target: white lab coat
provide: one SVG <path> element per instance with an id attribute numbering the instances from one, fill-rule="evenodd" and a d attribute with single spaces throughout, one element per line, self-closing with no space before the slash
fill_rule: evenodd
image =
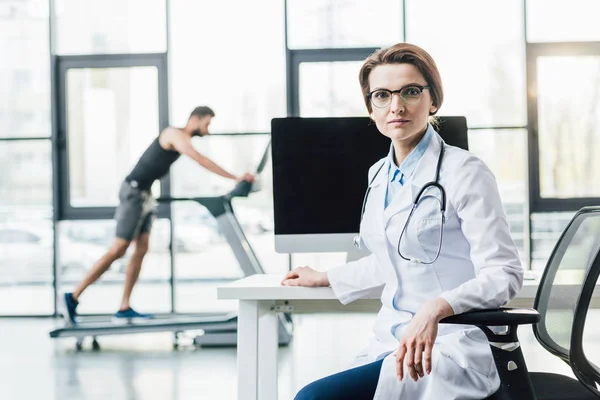
<path id="1" fill-rule="evenodd" d="M 511 300 L 521 288 L 523 272 L 515 245 L 511 238 L 494 176 L 482 161 L 467 151 L 446 144 L 439 180 L 445 189 L 447 198 L 442 250 L 436 262 L 429 265 L 405 261 L 397 253 L 398 240 L 415 198 L 424 184 L 433 180 L 442 140 L 435 132 L 413 175 L 384 210 L 388 170 L 385 165 L 373 181 L 360 229 L 362 240 L 372 254 L 359 260 L 329 269 L 327 273 L 332 288 L 340 301 L 346 304 L 366 295 L 374 288 L 384 285 L 381 308 L 376 319 L 370 343 L 358 357 L 354 367 L 385 357 L 374 399 L 481 399 L 495 393 L 500 383 L 487 339 L 479 329 L 473 326 L 440 324 L 432 355 L 432 373 L 414 382 L 406 372 L 402 382 L 396 377 L 395 356 L 403 330 L 424 302 L 440 296 L 450 304 L 456 314 L 476 309 L 497 308 Z M 402 254 L 411 258 L 432 259 L 436 252 L 441 219 L 430 201 L 425 201 L 416 210 L 402 240 Z M 369 182 L 377 169 L 386 160 L 381 160 L 369 170 Z M 429 194 L 439 197 L 439 190 L 432 190 Z"/>

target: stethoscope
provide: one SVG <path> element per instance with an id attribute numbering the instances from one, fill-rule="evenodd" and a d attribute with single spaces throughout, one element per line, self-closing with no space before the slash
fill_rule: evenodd
<path id="1" fill-rule="evenodd" d="M 436 169 L 435 177 L 434 181 L 426 183 L 421 189 L 414 200 L 412 208 L 403 228 L 398 241 L 397 250 L 400 257 L 406 261 L 424 264 L 432 264 L 438 259 L 442 245 L 443 229 L 445 220 L 446 198 L 446 194 L 444 188 L 439 182 L 439 178 L 442 160 L 444 155 L 445 147 L 445 143 L 442 141 Z M 423 193 L 430 188 L 436 188 L 440 191 L 441 195 L 440 208 L 442 218 L 442 222 L 440 230 L 439 246 L 435 258 L 431 261 L 425 261 L 415 258 L 409 258 L 404 256 L 401 251 L 401 240 L 411 219 L 413 214 L 421 200 Z M 383 167 L 387 163 L 383 162 L 369 183 L 363 200 L 360 221 L 361 225 L 364 215 L 372 184 Z M 360 249 L 362 240 L 361 235 L 359 234 L 354 237 L 354 246 Z"/>

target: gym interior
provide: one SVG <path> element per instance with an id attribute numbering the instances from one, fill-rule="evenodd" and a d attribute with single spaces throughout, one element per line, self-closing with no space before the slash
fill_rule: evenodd
<path id="1" fill-rule="evenodd" d="M 540 342 L 529 321 L 517 331 L 527 371 L 560 374 L 600 399 L 600 372 L 579 373 L 568 348 L 576 344 L 590 365 L 600 365 L 600 290 L 596 284 L 600 268 L 600 90 L 600 2 L 593 0 L 225 0 L 2 0 L 0 6 L 0 254 L 0 399 L 164 399 L 291 399 L 310 382 L 347 369 L 372 335 L 379 302 L 345 309 L 328 288 L 276 288 L 292 269 L 305 265 L 323 273 L 354 258 L 352 238 L 358 231 L 368 168 L 355 171 L 359 194 L 348 203 L 349 230 L 342 232 L 325 222 L 335 209 L 316 183 L 329 187 L 345 175 L 315 169 L 320 157 L 337 156 L 332 144 L 344 141 L 343 129 L 311 124 L 305 131 L 334 135 L 320 147 L 299 139 L 291 145 L 284 133 L 298 128 L 295 118 L 312 122 L 369 121 L 358 77 L 364 60 L 379 49 L 404 42 L 422 47 L 437 61 L 446 96 L 437 116 L 465 120 L 464 137 L 470 152 L 482 160 L 494 174 L 506 220 L 523 269 L 523 288 L 507 307 L 571 313 L 551 322 L 564 327 L 566 354 L 558 355 Z M 64 292 L 72 292 L 114 242 L 120 184 L 146 149 L 164 129 L 187 126 L 192 109 L 203 104 L 214 111 L 207 136 L 190 139 L 195 150 L 237 176 L 250 172 L 256 179 L 248 186 L 211 172 L 189 157 L 181 156 L 150 190 L 156 200 L 148 248 L 130 301 L 135 309 L 154 318 L 140 323 L 115 324 L 111 318 L 119 307 L 128 267 L 137 254 L 130 247 L 82 296 L 76 325 L 65 319 Z M 547 273 L 569 257 L 566 275 Z M 554 276 L 551 301 L 539 285 Z M 339 148 L 360 159 L 361 144 Z M 324 222 L 294 227 L 317 213 Z M 333 196 L 344 196 L 343 186 L 335 186 Z M 568 235 L 579 222 L 586 231 Z M 303 151 L 293 166 L 288 155 Z M 270 315 L 263 332 L 261 312 Z M 300 169 L 308 179 L 290 178 Z M 298 192 L 311 194 L 306 200 L 295 199 Z M 272 280 L 246 281 L 264 275 Z"/>

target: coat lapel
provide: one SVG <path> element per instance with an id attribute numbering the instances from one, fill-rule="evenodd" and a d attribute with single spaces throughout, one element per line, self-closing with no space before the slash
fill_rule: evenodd
<path id="1" fill-rule="evenodd" d="M 387 161 L 369 186 L 370 192 L 369 191 L 368 208 L 370 213 L 369 218 L 376 222 L 377 231 L 381 232 L 383 235 L 383 218 L 386 192 L 387 172 Z"/>

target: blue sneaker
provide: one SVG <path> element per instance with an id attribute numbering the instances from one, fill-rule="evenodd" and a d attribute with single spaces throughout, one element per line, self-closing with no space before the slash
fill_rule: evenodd
<path id="1" fill-rule="evenodd" d="M 112 320 L 114 323 L 121 324 L 134 323 L 142 321 L 146 321 L 152 319 L 154 315 L 148 314 L 142 314 L 137 312 L 130 307 L 126 310 L 121 310 L 113 315 Z"/>
<path id="2" fill-rule="evenodd" d="M 72 293 L 64 293 L 63 302 L 64 302 L 63 307 L 64 308 L 63 312 L 63 316 L 67 324 L 73 324 L 73 325 L 77 323 L 77 316 L 76 309 L 79 303 L 73 299 Z"/>

